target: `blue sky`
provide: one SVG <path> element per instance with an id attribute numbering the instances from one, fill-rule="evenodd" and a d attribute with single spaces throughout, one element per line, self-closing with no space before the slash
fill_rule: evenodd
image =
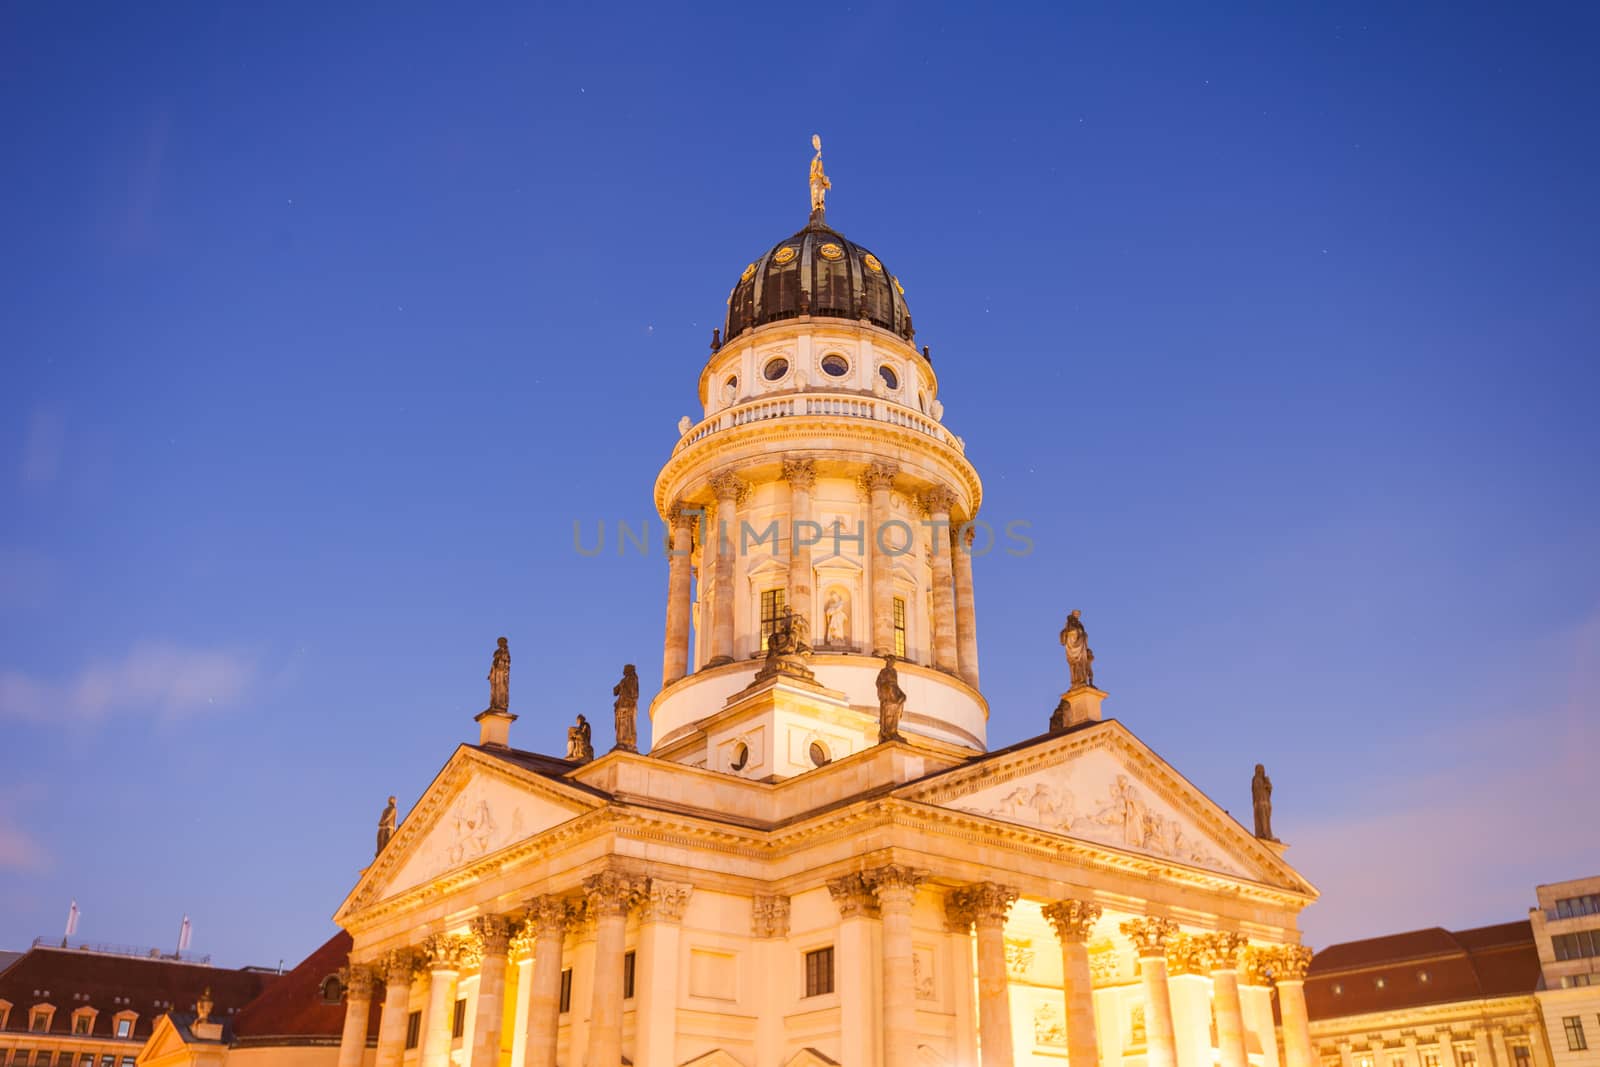
<path id="1" fill-rule="evenodd" d="M 333 932 L 329 917 L 367 859 L 384 797 L 412 803 L 457 742 L 473 738 L 495 636 L 511 637 L 517 743 L 554 752 L 577 711 L 603 721 L 620 663 L 639 662 L 647 700 L 658 681 L 666 576 L 662 558 L 576 556 L 572 521 L 643 521 L 732 284 L 745 263 L 805 222 L 809 135 L 822 132 L 833 186 L 828 219 L 898 273 L 941 378 L 946 417 L 986 481 L 985 517 L 1032 523 L 1033 554 L 977 561 L 979 635 L 996 745 L 1040 731 L 1066 679 L 1056 633 L 1068 608 L 1082 608 L 1113 713 L 1222 804 L 1247 817 L 1251 766 L 1264 761 L 1277 784 L 1276 829 L 1325 898 L 1303 916 L 1310 944 L 1438 923 L 1455 927 L 1521 917 L 1538 883 L 1600 872 L 1600 835 L 1592 826 L 1600 671 L 1598 320 L 1595 8 L 874 5 L 811 6 L 5 6 L 0 16 L 0 675 L 0 948 L 59 931 L 74 897 L 89 940 L 168 945 L 189 913 L 196 947 L 229 964 L 294 962 Z"/>

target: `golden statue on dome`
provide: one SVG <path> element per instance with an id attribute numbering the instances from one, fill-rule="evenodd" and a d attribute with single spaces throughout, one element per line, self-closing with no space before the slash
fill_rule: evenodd
<path id="1" fill-rule="evenodd" d="M 822 221 L 826 191 L 831 188 L 831 183 L 823 169 L 820 134 L 813 134 L 812 144 L 816 154 L 811 162 L 809 179 L 813 221 Z"/>

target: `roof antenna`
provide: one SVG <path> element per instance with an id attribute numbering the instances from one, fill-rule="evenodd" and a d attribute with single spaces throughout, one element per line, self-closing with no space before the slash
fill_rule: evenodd
<path id="1" fill-rule="evenodd" d="M 76 933 L 80 915 L 80 911 L 74 898 L 70 905 L 63 938 L 61 944 L 62 948 L 68 948 L 68 939 Z"/>

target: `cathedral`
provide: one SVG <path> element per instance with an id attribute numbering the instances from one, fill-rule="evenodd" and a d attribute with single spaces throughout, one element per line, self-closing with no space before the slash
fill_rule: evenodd
<path id="1" fill-rule="evenodd" d="M 616 686 L 615 744 L 606 749 L 580 716 L 562 757 L 516 747 L 506 642 L 495 652 L 489 705 L 397 829 L 388 811 L 375 856 L 334 916 L 350 939 L 338 1067 L 891 1067 L 1055 1065 L 1074 1067 L 1313 1067 L 1303 982 L 1312 953 L 1300 944 L 1296 916 L 1317 894 L 1287 863 L 1267 821 L 1269 784 L 1258 767 L 1255 832 L 1241 825 L 1101 708 L 1085 621 L 1074 611 L 1061 634 L 1072 680 L 1044 734 L 992 742 L 982 687 L 972 557 L 984 534 L 981 479 L 943 415 L 938 378 L 890 265 L 829 226 L 820 145 L 814 141 L 809 221 L 742 267 L 698 381 L 703 418 L 687 419 L 655 482 L 655 506 L 669 532 L 662 688 L 641 708 L 633 669 Z"/>

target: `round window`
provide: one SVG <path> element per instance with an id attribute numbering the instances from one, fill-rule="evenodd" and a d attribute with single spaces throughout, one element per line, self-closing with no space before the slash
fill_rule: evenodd
<path id="1" fill-rule="evenodd" d="M 767 381 L 776 381 L 782 378 L 787 374 L 789 367 L 788 359 L 781 357 L 776 357 L 766 363 L 763 372 Z"/>
<path id="2" fill-rule="evenodd" d="M 898 376 L 891 367 L 885 365 L 879 367 L 879 373 L 881 378 L 888 389 L 893 390 L 897 390 L 899 386 Z"/>
<path id="3" fill-rule="evenodd" d="M 821 362 L 821 368 L 828 375 L 834 377 L 841 377 L 847 374 L 849 370 L 849 363 L 842 355 L 830 354 L 824 357 Z"/>
<path id="4" fill-rule="evenodd" d="M 814 765 L 820 767 L 826 765 L 830 760 L 826 748 L 819 742 L 813 741 L 809 747 L 809 756 Z"/>
<path id="5" fill-rule="evenodd" d="M 749 750 L 747 744 L 740 742 L 734 746 L 733 759 L 731 765 L 731 769 L 735 771 L 741 770 L 747 765 L 749 758 Z"/>

